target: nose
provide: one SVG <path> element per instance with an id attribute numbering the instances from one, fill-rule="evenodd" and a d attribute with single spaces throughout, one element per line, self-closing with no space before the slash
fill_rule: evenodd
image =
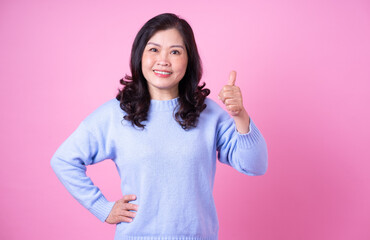
<path id="1" fill-rule="evenodd" d="M 157 65 L 160 66 L 165 66 L 167 67 L 171 65 L 167 55 L 164 50 L 162 53 L 162 54 L 159 55 L 157 61 Z"/>

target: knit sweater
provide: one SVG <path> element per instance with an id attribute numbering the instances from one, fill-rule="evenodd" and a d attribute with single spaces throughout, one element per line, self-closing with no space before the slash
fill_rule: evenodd
<path id="1" fill-rule="evenodd" d="M 214 199 L 212 195 L 216 168 L 216 159 L 247 175 L 263 175 L 267 169 L 267 148 L 265 140 L 251 118 L 249 132 L 245 134 L 238 133 L 233 120 L 226 111 L 208 97 L 205 101 L 207 107 L 201 112 L 197 126 L 189 130 L 184 130 L 174 119 L 174 110 L 178 105 L 178 98 L 164 101 L 151 100 L 148 116 L 144 129 L 133 127 L 130 122 L 123 119 L 124 111 L 120 108 L 118 100 L 113 99 L 105 103 L 84 119 L 78 127 L 62 144 L 51 159 L 51 165 L 57 176 L 70 193 L 86 208 L 104 223 L 115 202 L 108 201 L 99 189 L 86 174 L 86 166 L 108 159 L 114 160 L 121 180 L 122 195 L 133 194 L 137 196 L 136 200 L 130 202 L 139 206 L 136 216 L 131 223 L 123 222 L 116 225 L 115 240 L 157 240 L 161 239 L 172 240 L 178 239 L 187 240 L 217 240 L 219 226 Z"/>

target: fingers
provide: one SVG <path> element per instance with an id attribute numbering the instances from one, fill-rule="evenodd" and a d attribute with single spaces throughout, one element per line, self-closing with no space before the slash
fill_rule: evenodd
<path id="1" fill-rule="evenodd" d="M 124 203 L 123 206 L 120 206 L 116 213 L 116 218 L 120 220 L 118 221 L 131 222 L 132 222 L 133 218 L 135 218 L 137 214 L 137 213 L 132 211 L 138 211 L 138 206 L 134 204 L 128 203 Z"/>
<path id="2" fill-rule="evenodd" d="M 230 99 L 241 99 L 241 92 L 239 87 L 235 86 L 233 86 L 225 85 L 220 92 L 218 96 L 221 101 L 225 104 L 225 100 Z"/>
<path id="3" fill-rule="evenodd" d="M 108 217 L 106 221 L 108 223 L 113 224 L 117 224 L 121 222 L 132 222 L 134 217 L 129 217 L 121 215 L 116 215 L 114 216 Z"/>
<path id="4" fill-rule="evenodd" d="M 243 110 L 243 105 L 242 94 L 240 88 L 237 86 L 235 86 L 236 76 L 236 71 L 231 71 L 228 82 L 227 83 L 221 90 L 218 96 L 220 100 L 224 103 L 227 109 L 230 113 L 231 115 L 236 116 Z"/>
<path id="5" fill-rule="evenodd" d="M 122 199 L 121 200 L 125 201 L 123 202 L 127 202 L 131 201 L 136 200 L 136 195 L 124 195 Z"/>
<path id="6" fill-rule="evenodd" d="M 238 99 L 226 99 L 224 102 L 224 103 L 226 106 L 230 106 L 230 107 L 235 105 L 236 106 L 239 104 L 240 100 Z"/>
<path id="7" fill-rule="evenodd" d="M 118 219 L 117 223 L 122 222 L 131 222 L 134 220 L 132 218 L 128 217 L 127 217 L 122 216 L 118 217 L 117 221 Z"/>
<path id="8" fill-rule="evenodd" d="M 106 220 L 106 222 L 112 224 L 116 224 L 120 222 L 132 222 L 134 217 L 135 218 L 137 213 L 133 211 L 138 211 L 138 205 L 130 203 L 128 202 L 136 199 L 136 195 L 125 195 L 124 197 L 115 202 L 115 203 L 109 215 Z"/>
<path id="9" fill-rule="evenodd" d="M 125 217 L 129 217 L 134 218 L 136 215 L 136 213 L 131 211 L 138 211 L 138 205 L 130 203 L 128 202 L 131 201 L 132 201 L 136 199 L 136 195 L 123 195 L 125 196 L 121 199 L 120 214 L 121 215 Z"/>
<path id="10" fill-rule="evenodd" d="M 130 210 L 137 211 L 138 209 L 138 205 L 129 203 L 125 203 L 123 206 L 124 209 L 126 210 Z"/>
<path id="11" fill-rule="evenodd" d="M 226 107 L 228 111 L 229 111 L 232 116 L 234 116 L 238 115 L 241 111 L 240 106 L 238 105 L 229 105 Z"/>
<path id="12" fill-rule="evenodd" d="M 136 217 L 136 212 L 122 210 L 120 214 L 120 216 L 132 218 Z"/>
<path id="13" fill-rule="evenodd" d="M 132 201 L 136 199 L 136 196 L 134 195 L 126 195 L 121 199 L 117 201 L 120 203 L 120 208 L 124 209 L 125 210 L 130 210 L 137 211 L 138 209 L 138 205 L 136 204 L 129 203 L 129 201 Z"/>
<path id="14" fill-rule="evenodd" d="M 236 77 L 236 71 L 231 71 L 229 78 L 228 84 L 227 85 L 233 86 L 235 85 Z"/>

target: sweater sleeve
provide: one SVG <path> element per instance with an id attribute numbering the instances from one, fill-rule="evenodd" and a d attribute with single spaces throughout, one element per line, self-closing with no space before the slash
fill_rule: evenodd
<path id="1" fill-rule="evenodd" d="M 217 148 L 219 161 L 228 165 L 240 172 L 252 176 L 263 175 L 267 170 L 268 160 L 267 146 L 264 138 L 252 120 L 250 119 L 249 133 L 241 134 L 237 131 L 233 118 L 230 117 L 226 120 L 225 120 L 219 124 L 217 135 Z"/>
<path id="2" fill-rule="evenodd" d="M 94 135 L 87 127 L 83 121 L 78 127 L 63 143 L 57 150 L 51 160 L 51 165 L 58 178 L 75 199 L 78 201 L 101 221 L 104 222 L 108 216 L 115 202 L 109 202 L 104 196 L 98 187 L 94 185 L 90 178 L 86 174 L 86 166 L 112 157 L 105 145 L 104 139 L 97 139 Z"/>

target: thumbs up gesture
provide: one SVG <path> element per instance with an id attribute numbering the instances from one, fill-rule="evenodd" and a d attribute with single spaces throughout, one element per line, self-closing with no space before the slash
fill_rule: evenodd
<path id="1" fill-rule="evenodd" d="M 235 86 L 236 76 L 236 71 L 231 71 L 227 85 L 223 87 L 218 96 L 221 101 L 225 104 L 226 108 L 233 117 L 237 128 L 238 132 L 243 133 L 249 133 L 249 125 L 250 121 L 249 116 L 245 109 L 244 109 L 242 96 L 241 91 L 239 87 Z"/>
<path id="2" fill-rule="evenodd" d="M 233 71 L 230 74 L 228 84 L 223 87 L 218 96 L 221 101 L 225 104 L 226 108 L 232 116 L 238 116 L 244 108 L 243 105 L 242 95 L 239 87 L 235 86 L 236 77 L 236 73 L 237 72 Z"/>

